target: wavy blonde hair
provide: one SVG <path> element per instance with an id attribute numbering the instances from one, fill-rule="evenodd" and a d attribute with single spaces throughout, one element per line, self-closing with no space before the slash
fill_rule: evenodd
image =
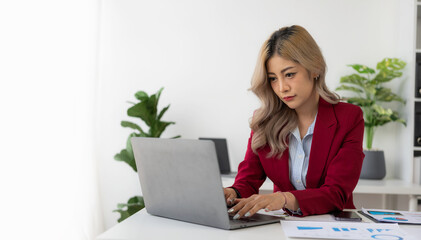
<path id="1" fill-rule="evenodd" d="M 266 64 L 269 59 L 276 54 L 283 58 L 297 62 L 305 68 L 311 77 L 311 73 L 318 75 L 318 79 L 314 79 L 316 91 L 323 99 L 332 104 L 339 103 L 339 96 L 328 89 L 325 82 L 326 66 L 323 56 L 317 44 L 310 34 L 302 27 L 296 25 L 282 28 L 272 34 L 269 39 L 265 41 L 259 53 L 254 73 L 252 78 L 250 90 L 257 95 L 261 102 L 260 108 L 255 111 L 250 123 L 253 134 L 251 145 L 253 151 L 257 154 L 257 150 L 269 144 L 271 150 L 267 157 L 280 156 L 288 146 L 287 139 L 291 131 L 298 126 L 298 119 L 295 110 L 291 109 L 280 100 L 273 90 L 270 83 L 267 78 Z"/>

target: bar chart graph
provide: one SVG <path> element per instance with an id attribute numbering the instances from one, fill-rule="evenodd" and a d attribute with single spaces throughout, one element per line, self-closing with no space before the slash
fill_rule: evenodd
<path id="1" fill-rule="evenodd" d="M 321 222 L 299 221 L 281 221 L 281 225 L 285 233 L 289 237 L 311 238 L 330 239 L 367 239 L 390 240 L 416 239 L 413 238 L 405 232 L 401 230 L 397 224 L 362 223 L 342 222 Z"/>

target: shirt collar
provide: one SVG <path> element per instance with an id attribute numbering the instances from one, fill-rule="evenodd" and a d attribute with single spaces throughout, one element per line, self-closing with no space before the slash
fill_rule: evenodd
<path id="1" fill-rule="evenodd" d="M 307 134 L 305 135 L 312 134 L 313 134 L 316 120 L 317 118 L 317 112 L 315 116 L 315 117 L 312 123 L 308 129 Z"/>
<path id="2" fill-rule="evenodd" d="M 303 139 L 308 135 L 312 135 L 314 131 L 315 124 L 317 117 L 317 112 L 312 123 L 309 127 L 308 130 Z M 299 129 L 297 126 L 291 133 L 297 140 L 301 141 L 301 139 Z"/>

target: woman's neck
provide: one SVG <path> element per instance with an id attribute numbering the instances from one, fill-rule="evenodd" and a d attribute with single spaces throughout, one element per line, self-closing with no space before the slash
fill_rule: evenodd
<path id="1" fill-rule="evenodd" d="M 316 94 L 314 101 L 309 101 L 309 103 L 304 107 L 306 108 L 301 108 L 298 112 L 296 108 L 296 112 L 298 117 L 298 126 L 300 134 L 301 139 L 303 139 L 306 134 L 316 115 L 318 111 L 319 96 L 320 95 Z"/>
<path id="2" fill-rule="evenodd" d="M 313 122 L 314 118 L 316 115 L 318 111 L 319 95 L 318 93 L 315 93 L 313 99 L 309 101 L 308 102 L 306 105 L 299 109 L 296 109 L 296 111 L 298 118 L 299 122 L 309 122 L 307 121 Z"/>

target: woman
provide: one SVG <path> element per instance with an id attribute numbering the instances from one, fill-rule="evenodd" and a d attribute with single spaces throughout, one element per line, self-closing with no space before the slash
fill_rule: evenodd
<path id="1" fill-rule="evenodd" d="M 327 213 L 336 210 L 355 208 L 353 204 L 352 193 L 358 181 L 364 156 L 362 149 L 364 122 L 361 109 L 355 105 L 339 102 L 339 97 L 328 89 L 325 83 L 326 65 L 320 49 L 309 33 L 302 27 L 296 25 L 289 27 L 285 27 L 273 33 L 269 39 L 262 46 L 253 77 L 251 89 L 261 100 L 261 107 L 255 111 L 250 124 L 252 130 L 245 158 L 240 164 L 234 186 L 223 189 L 228 206 L 235 205 L 227 211 L 234 215 L 234 219 L 251 216 L 261 209 L 268 211 L 283 209 L 289 213 L 302 216 Z M 258 190 L 267 177 L 274 183 L 274 194 L 259 195 Z"/>

